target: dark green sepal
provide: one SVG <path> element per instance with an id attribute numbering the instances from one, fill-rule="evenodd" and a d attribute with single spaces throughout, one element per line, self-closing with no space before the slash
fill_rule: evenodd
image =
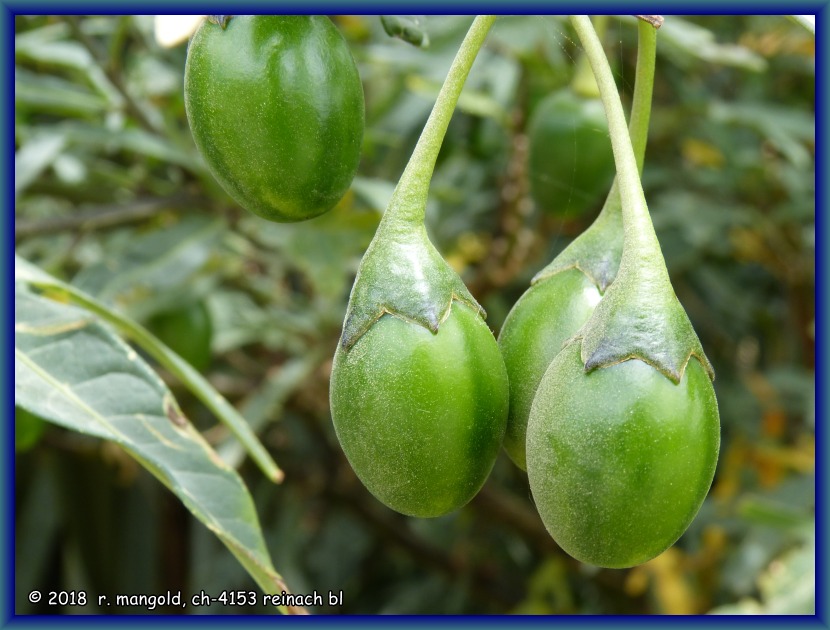
<path id="1" fill-rule="evenodd" d="M 347 351 L 383 314 L 390 314 L 414 322 L 436 333 L 448 315 L 454 298 L 466 304 L 485 317 L 484 309 L 477 303 L 458 275 L 441 256 L 429 239 L 423 225 L 403 224 L 396 221 L 381 224 L 360 265 L 350 298 L 340 343 Z"/>
<path id="2" fill-rule="evenodd" d="M 427 48 L 429 45 L 429 37 L 425 30 L 423 29 L 414 21 L 402 16 L 388 15 L 380 16 L 381 23 L 385 31 L 390 37 L 394 37 L 420 48 Z"/>
<path id="3" fill-rule="evenodd" d="M 208 22 L 218 25 L 224 30 L 227 26 L 231 18 L 235 16 L 232 15 L 208 15 L 207 18 Z"/>
<path id="4" fill-rule="evenodd" d="M 679 383 L 691 356 L 697 357 L 710 378 L 714 380 L 714 370 L 706 355 L 687 315 L 675 294 L 661 259 L 658 264 L 633 257 L 624 257 L 615 281 L 611 284 L 592 315 L 574 338 L 582 338 L 581 355 L 586 372 L 636 358 L 650 364 L 675 383 Z"/>
<path id="5" fill-rule="evenodd" d="M 554 260 L 536 274 L 532 280 L 531 286 L 558 273 L 574 268 L 583 272 L 599 289 L 600 293 L 604 293 L 617 275 L 623 248 L 623 231 L 620 196 L 615 182 L 600 214 L 592 224 L 563 250 Z"/>

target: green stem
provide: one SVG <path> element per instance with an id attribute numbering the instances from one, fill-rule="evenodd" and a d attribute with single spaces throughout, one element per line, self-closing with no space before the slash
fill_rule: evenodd
<path id="1" fill-rule="evenodd" d="M 642 173 L 651 112 L 654 77 L 656 54 L 656 29 L 646 21 L 638 21 L 638 51 L 632 107 L 629 125 L 629 131 L 639 173 Z M 611 189 L 602 210 L 602 215 L 620 212 L 618 176 L 613 182 Z"/>
<path id="2" fill-rule="evenodd" d="M 571 88 L 575 94 L 587 98 L 599 98 L 599 90 L 589 62 L 584 52 L 578 58 L 576 64 L 576 69 L 571 84 Z M 593 22 L 595 30 L 601 42 L 607 29 L 607 25 L 610 17 L 606 15 L 601 15 L 593 17 Z"/>
<path id="3" fill-rule="evenodd" d="M 430 182 L 436 161 L 451 118 L 472 65 L 487 35 L 497 16 L 477 16 L 471 26 L 454 60 L 423 131 L 392 196 L 383 222 L 400 221 L 418 225 L 423 223 Z"/>
<path id="4" fill-rule="evenodd" d="M 657 31 L 652 25 L 643 21 L 638 21 L 638 51 L 632 107 L 629 125 L 629 129 L 634 152 L 639 172 L 642 173 L 650 120 L 655 68 Z"/>
<path id="5" fill-rule="evenodd" d="M 609 130 L 617 171 L 617 182 L 620 192 L 625 233 L 624 257 L 646 253 L 650 256 L 660 252 L 659 245 L 649 215 L 639 175 L 638 163 L 628 130 L 623 108 L 610 66 L 588 16 L 570 16 L 571 21 L 580 39 L 597 80 L 609 125 Z"/>
<path id="6" fill-rule="evenodd" d="M 71 300 L 97 315 L 114 326 L 133 341 L 178 379 L 231 430 L 266 476 L 276 483 L 283 481 L 284 475 L 253 432 L 246 421 L 225 398 L 218 394 L 201 374 L 143 327 L 129 319 L 113 311 L 93 298 L 75 290 L 69 285 L 62 284 L 58 288 L 52 283 L 39 282 L 33 280 L 29 283 L 45 290 L 60 291 L 68 296 Z"/>

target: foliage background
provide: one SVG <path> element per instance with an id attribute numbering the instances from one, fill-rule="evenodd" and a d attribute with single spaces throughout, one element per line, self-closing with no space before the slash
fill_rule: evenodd
<path id="1" fill-rule="evenodd" d="M 525 476 L 502 454 L 480 496 L 454 514 L 434 520 L 409 519 L 392 512 L 372 498 L 353 475 L 333 435 L 327 397 L 330 367 L 354 273 L 470 20 L 451 16 L 417 18 L 432 42 L 422 50 L 386 36 L 376 16 L 335 16 L 359 64 L 366 94 L 367 126 L 358 180 L 334 212 L 301 225 L 268 224 L 238 208 L 210 177 L 190 138 L 181 93 L 186 46 L 165 49 L 156 44 L 152 16 L 15 17 L 15 236 L 17 253 L 147 325 L 189 304 L 208 310 L 212 330 L 194 357 L 213 385 L 240 409 L 287 474 L 277 487 L 247 461 L 239 469 L 253 495 L 273 560 L 294 592 L 344 591 L 344 605 L 312 610 L 323 613 L 812 613 L 814 608 L 814 154 L 814 44 L 811 34 L 780 16 L 670 17 L 658 36 L 657 79 L 643 185 L 675 288 L 716 368 L 723 442 L 716 480 L 700 514 L 679 543 L 648 564 L 628 570 L 600 570 L 580 564 L 556 548 L 533 509 Z M 55 612 L 27 601 L 28 590 L 85 590 L 89 593 L 191 593 L 254 588 L 252 581 L 218 540 L 154 479 L 117 447 L 16 414 L 16 612 Z M 431 188 L 427 227 L 434 241 L 488 311 L 488 324 L 496 331 L 534 273 L 590 223 L 596 212 L 565 222 L 533 205 L 528 187 L 526 121 L 543 95 L 568 85 L 579 50 L 565 20 L 555 16 L 501 17 L 476 63 L 444 144 Z M 604 42 L 625 100 L 631 93 L 637 44 L 632 19 L 613 19 Z M 232 440 L 199 403 L 168 377 L 183 411 L 221 453 L 238 458 Z M 212 606 L 197 612 L 217 614 L 263 611 Z"/>

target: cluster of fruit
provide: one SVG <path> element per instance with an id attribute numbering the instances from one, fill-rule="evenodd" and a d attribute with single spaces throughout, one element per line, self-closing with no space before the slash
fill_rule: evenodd
<path id="1" fill-rule="evenodd" d="M 429 240 L 423 222 L 431 173 L 449 120 L 472 63 L 495 18 L 477 17 L 455 60 L 427 125 L 358 270 L 332 369 L 330 399 L 336 434 L 356 474 L 373 494 L 392 509 L 413 516 L 434 517 L 456 510 L 476 495 L 488 477 L 502 444 L 515 464 L 526 471 L 537 508 L 550 533 L 573 557 L 599 566 L 622 567 L 642 563 L 672 545 L 693 520 L 712 482 L 719 446 L 719 423 L 712 369 L 671 286 L 643 197 L 636 165 L 642 164 L 654 68 L 654 26 L 641 24 L 637 83 L 629 139 L 618 95 L 598 80 L 604 101 L 588 101 L 569 92 L 554 95 L 539 106 L 530 129 L 540 139 L 531 151 L 531 173 L 543 175 L 533 186 L 537 202 L 565 214 L 577 213 L 608 191 L 616 157 L 617 178 L 595 223 L 539 274 L 508 316 L 497 342 L 484 320 L 484 311 Z M 347 44 L 329 18 L 302 16 L 241 16 L 204 23 L 189 45 L 185 85 L 188 118 L 196 143 L 217 179 L 242 206 L 271 221 L 297 221 L 315 217 L 333 207 L 349 187 L 358 165 L 365 121 L 361 80 Z M 571 18 L 599 80 L 608 69 L 588 18 Z M 587 160 L 581 162 L 563 152 L 574 145 Z M 615 154 L 604 132 L 610 128 Z"/>

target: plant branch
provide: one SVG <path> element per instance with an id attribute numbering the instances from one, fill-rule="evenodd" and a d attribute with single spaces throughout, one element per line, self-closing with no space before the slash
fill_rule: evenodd
<path id="1" fill-rule="evenodd" d="M 137 200 L 131 203 L 115 208 L 108 205 L 93 208 L 82 213 L 40 220 L 23 220 L 15 223 L 15 239 L 38 235 L 77 230 L 84 231 L 92 231 L 114 227 L 147 219 L 156 215 L 162 210 L 181 207 L 188 204 L 203 205 L 204 199 L 185 193 L 163 198 Z"/>
<path id="2" fill-rule="evenodd" d="M 576 63 L 576 67 L 573 78 L 570 85 L 574 93 L 585 98 L 590 98 L 594 99 L 599 97 L 598 87 L 589 63 L 584 53 L 579 55 Z M 602 40 L 607 29 L 607 25 L 610 17 L 606 15 L 600 15 L 593 18 L 594 27 L 600 40 Z"/>
<path id="3" fill-rule="evenodd" d="M 98 45 L 82 30 L 79 16 L 67 15 L 63 18 L 68 24 L 74 36 L 84 47 L 88 51 L 110 82 L 121 95 L 124 100 L 125 106 L 129 114 L 138 121 L 142 127 L 154 134 L 163 133 L 161 129 L 151 121 L 129 92 L 121 77 L 107 62 Z"/>
<path id="4" fill-rule="evenodd" d="M 649 127 L 652 102 L 656 57 L 656 30 L 650 26 L 648 22 L 640 21 L 638 25 L 638 53 L 635 74 L 635 82 L 629 128 L 632 144 L 639 172 L 642 172 Z"/>

